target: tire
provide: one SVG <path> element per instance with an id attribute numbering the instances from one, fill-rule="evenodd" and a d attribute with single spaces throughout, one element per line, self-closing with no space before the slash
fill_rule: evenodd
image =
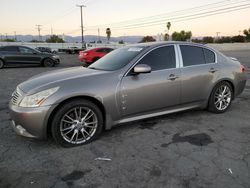
<path id="1" fill-rule="evenodd" d="M 51 59 L 50 58 L 46 58 L 45 60 L 44 58 L 43 65 L 46 67 L 51 67 L 55 66 L 55 62 Z"/>
<path id="2" fill-rule="evenodd" d="M 93 63 L 100 59 L 99 57 L 95 57 L 94 59 L 93 57 L 92 63 Z"/>
<path id="3" fill-rule="evenodd" d="M 228 82 L 224 81 L 222 82 L 221 82 L 215 86 L 210 96 L 209 102 L 208 105 L 208 111 L 219 114 L 219 113 L 223 113 L 227 111 L 231 105 L 233 98 L 233 91 L 232 87 Z"/>
<path id="4" fill-rule="evenodd" d="M 66 103 L 62 106 L 59 109 L 55 114 L 53 118 L 51 127 L 52 135 L 56 143 L 64 147 L 72 147 L 87 144 L 97 139 L 100 135 L 103 129 L 103 116 L 101 110 L 93 103 L 87 100 L 83 100 L 77 99 Z"/>
<path id="5" fill-rule="evenodd" d="M 0 68 L 1 70 L 4 66 L 4 61 L 0 59 Z"/>

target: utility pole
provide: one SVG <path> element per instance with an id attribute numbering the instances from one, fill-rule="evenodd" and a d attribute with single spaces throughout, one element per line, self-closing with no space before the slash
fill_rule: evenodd
<path id="1" fill-rule="evenodd" d="M 83 5 L 77 5 L 75 6 L 80 7 L 81 19 L 81 27 L 82 41 L 82 48 L 84 48 L 84 31 L 83 28 L 84 30 L 83 25 L 83 19 L 82 8 L 87 6 Z"/>
<path id="2" fill-rule="evenodd" d="M 8 39 L 7 33 L 5 33 L 6 39 Z"/>
<path id="3" fill-rule="evenodd" d="M 220 32 L 216 32 L 216 34 L 217 40 L 219 37 Z"/>
<path id="4" fill-rule="evenodd" d="M 98 27 L 98 44 L 100 41 L 100 29 Z"/>
<path id="5" fill-rule="evenodd" d="M 53 29 L 51 25 L 51 37 L 53 34 Z"/>
<path id="6" fill-rule="evenodd" d="M 14 37 L 15 41 L 17 41 L 16 32 L 15 30 L 14 32 Z"/>
<path id="7" fill-rule="evenodd" d="M 40 36 L 41 26 L 43 25 L 36 25 L 38 32 L 39 37 L 39 41 L 41 41 L 41 34 Z"/>

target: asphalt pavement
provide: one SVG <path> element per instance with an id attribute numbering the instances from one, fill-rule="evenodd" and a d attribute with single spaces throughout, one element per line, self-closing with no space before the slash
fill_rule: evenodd
<path id="1" fill-rule="evenodd" d="M 171 188 L 250 188 L 250 70 L 248 73 L 248 80 L 246 89 L 240 96 L 235 99 L 229 111 L 223 114 L 214 114 L 201 110 L 194 110 L 172 114 L 155 118 L 122 125 L 109 131 L 105 131 L 98 140 L 88 145 L 66 149 L 55 145 L 52 139 L 45 141 L 34 140 L 21 137 L 16 135 L 10 126 L 10 119 L 8 109 L 8 104 L 11 94 L 19 83 L 38 73 L 61 68 L 81 65 L 76 55 L 61 55 L 62 62 L 59 66 L 52 68 L 37 67 L 13 68 L 7 68 L 0 70 L 0 187 L 45 187 L 62 188 L 70 187 L 97 188 L 101 187 L 110 188 L 132 188 L 136 187 Z M 231 51 L 224 54 L 238 58 L 244 65 L 250 69 L 250 51 Z"/>

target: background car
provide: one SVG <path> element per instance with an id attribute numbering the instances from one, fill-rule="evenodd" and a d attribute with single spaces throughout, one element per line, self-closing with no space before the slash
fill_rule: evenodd
<path id="1" fill-rule="evenodd" d="M 228 111 L 233 99 L 243 92 L 246 84 L 246 73 L 244 68 L 238 60 L 226 57 L 221 53 L 203 45 L 190 43 L 174 42 L 148 43 L 128 46 L 115 50 L 87 68 L 77 67 L 55 71 L 36 76 L 18 85 L 9 104 L 12 124 L 17 134 L 35 138 L 46 138 L 50 132 L 55 141 L 63 146 L 74 146 L 88 143 L 96 139 L 104 129 L 110 129 L 119 124 L 195 108 L 207 109 L 215 113 L 222 113 Z"/>
<path id="2" fill-rule="evenodd" d="M 31 65 L 40 65 L 48 67 L 51 67 L 60 62 L 60 59 L 58 55 L 51 54 L 47 53 L 44 53 L 34 49 L 24 46 L 3 46 L 1 47 L 0 48 L 0 69 L 4 67 L 4 66 Z"/>
<path id="3" fill-rule="evenodd" d="M 41 52 L 52 53 L 52 52 L 51 48 L 47 47 L 39 47 L 35 48 L 35 49 Z"/>
<path id="4" fill-rule="evenodd" d="M 90 64 L 96 61 L 104 56 L 114 50 L 115 49 L 105 47 L 103 48 L 96 48 L 84 51 L 80 51 L 79 53 L 79 57 L 80 61 L 84 62 L 88 64 Z"/>

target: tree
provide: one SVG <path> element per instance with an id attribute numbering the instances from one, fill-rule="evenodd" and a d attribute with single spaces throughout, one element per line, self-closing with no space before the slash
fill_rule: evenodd
<path id="1" fill-rule="evenodd" d="M 109 42 L 111 35 L 111 29 L 109 28 L 107 28 L 106 31 L 108 43 L 109 43 Z"/>
<path id="2" fill-rule="evenodd" d="M 232 38 L 230 37 L 221 37 L 217 39 L 216 38 L 215 43 L 231 43 L 232 42 Z"/>
<path id="3" fill-rule="evenodd" d="M 191 42 L 198 43 L 203 43 L 203 40 L 201 39 L 196 38 L 191 40 L 193 41 Z"/>
<path id="4" fill-rule="evenodd" d="M 56 35 L 52 35 L 52 36 L 49 37 L 51 38 L 46 39 L 46 42 L 49 43 L 64 43 L 65 41 L 63 39 Z"/>
<path id="5" fill-rule="evenodd" d="M 190 31 L 185 32 L 183 29 L 181 32 L 174 32 L 172 35 L 172 40 L 177 41 L 185 41 L 190 40 L 192 36 L 192 32 Z"/>
<path id="6" fill-rule="evenodd" d="M 16 40 L 14 39 L 10 39 L 8 38 L 1 41 L 6 42 L 16 42 Z"/>
<path id="7" fill-rule="evenodd" d="M 232 38 L 232 42 L 238 42 L 242 43 L 245 42 L 245 37 L 240 35 L 236 36 L 233 36 Z"/>
<path id="8" fill-rule="evenodd" d="M 166 24 L 167 30 L 167 34 L 164 35 L 164 40 L 166 41 L 170 40 L 170 36 L 169 38 L 170 35 L 169 33 L 171 26 L 171 22 L 167 22 L 167 26 Z"/>
<path id="9" fill-rule="evenodd" d="M 169 41 L 170 37 L 169 39 L 169 34 L 166 33 L 164 36 L 164 41 Z"/>
<path id="10" fill-rule="evenodd" d="M 143 37 L 141 41 L 139 43 L 151 42 L 155 42 L 156 40 L 151 36 L 147 36 Z"/>
<path id="11" fill-rule="evenodd" d="M 205 43 L 214 43 L 214 38 L 209 36 L 205 36 L 207 37 L 203 37 L 202 42 Z"/>
<path id="12" fill-rule="evenodd" d="M 247 31 L 247 29 L 244 30 L 244 34 L 246 37 L 246 41 L 249 42 L 250 42 L 250 27 Z"/>

